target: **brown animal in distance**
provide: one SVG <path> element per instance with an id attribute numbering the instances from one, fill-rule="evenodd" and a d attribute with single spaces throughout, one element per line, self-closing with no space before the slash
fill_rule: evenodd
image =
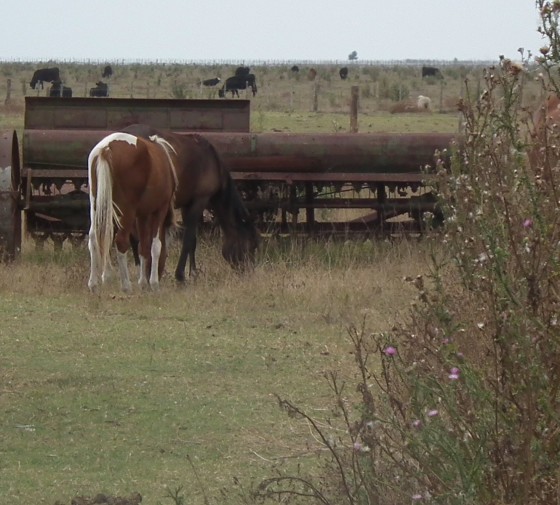
<path id="1" fill-rule="evenodd" d="M 534 171 L 541 171 L 544 179 L 552 183 L 552 170 L 556 165 L 560 159 L 560 115 L 560 97 L 555 94 L 549 96 L 539 108 L 535 112 L 533 116 L 533 125 L 534 129 L 532 133 L 533 146 L 529 151 L 529 158 L 530 164 Z"/>

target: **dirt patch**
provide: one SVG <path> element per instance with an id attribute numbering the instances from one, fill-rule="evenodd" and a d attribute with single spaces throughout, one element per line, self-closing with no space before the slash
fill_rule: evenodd
<path id="1" fill-rule="evenodd" d="M 70 505 L 139 505 L 142 501 L 142 496 L 138 493 L 133 493 L 128 497 L 111 496 L 100 493 L 92 497 L 76 496 L 71 500 Z M 65 505 L 65 504 L 57 500 L 54 505 Z"/>

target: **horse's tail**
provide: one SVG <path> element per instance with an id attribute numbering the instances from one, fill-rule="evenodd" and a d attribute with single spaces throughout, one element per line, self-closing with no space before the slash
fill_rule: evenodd
<path id="1" fill-rule="evenodd" d="M 88 172 L 90 192 L 90 207 L 91 229 L 95 236 L 97 245 L 97 256 L 104 272 L 109 261 L 109 253 L 114 235 L 114 221 L 120 226 L 120 218 L 118 208 L 113 201 L 111 151 L 107 144 L 95 146 L 88 157 Z"/>

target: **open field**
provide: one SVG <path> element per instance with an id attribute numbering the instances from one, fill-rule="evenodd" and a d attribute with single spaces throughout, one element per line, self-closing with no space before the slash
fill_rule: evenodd
<path id="1" fill-rule="evenodd" d="M 167 275 L 159 293 L 120 294 L 115 280 L 95 296 L 88 294 L 89 257 L 86 248 L 36 251 L 32 242 L 25 242 L 22 257 L 14 264 L 0 265 L 0 505 L 68 504 L 75 495 L 142 493 L 146 505 L 175 503 L 166 493 L 180 489 L 186 503 L 243 503 L 235 478 L 247 489 L 275 471 L 302 468 L 317 472 L 320 447 L 303 421 L 289 418 L 277 408 L 276 394 L 304 406 L 321 420 L 330 418 L 332 397 L 322 374 L 332 369 L 351 380 L 354 358 L 345 336 L 348 325 L 365 323 L 369 331 L 385 331 L 404 317 L 415 293 L 402 278 L 427 273 L 429 254 L 439 247 L 429 240 L 393 242 L 305 242 L 294 240 L 263 242 L 255 272 L 240 277 L 221 260 L 216 237 L 204 237 L 197 255 L 203 271 L 197 281 L 178 288 Z M 340 81 L 335 68 L 319 68 L 320 87 L 318 111 L 313 111 L 314 84 L 281 68 L 255 68 L 260 91 L 252 101 L 252 131 L 328 132 L 347 131 L 350 85 L 360 85 L 360 131 L 409 132 L 455 132 L 459 124 L 454 104 L 461 93 L 461 79 L 468 73 L 476 84 L 480 69 L 449 68 L 445 82 L 422 82 L 416 68 L 365 68 L 354 66 L 347 81 Z M 111 96 L 213 98 L 218 92 L 198 86 L 200 78 L 232 75 L 233 68 L 116 65 Z M 0 96 L 6 96 L 6 79 L 12 79 L 12 101 L 0 109 L 0 128 L 23 129 L 23 96 L 31 94 L 27 82 L 36 64 L 0 64 Z M 82 95 L 98 80 L 100 69 L 76 64 L 60 64 L 66 82 Z M 389 109 L 406 90 L 411 98 L 421 94 L 433 97 L 434 113 L 390 114 Z M 168 270 L 174 267 L 177 251 L 173 249 Z M 529 103 L 537 97 L 529 92 L 525 98 Z M 348 397 L 351 402 L 354 389 L 348 384 Z"/>
<path id="2" fill-rule="evenodd" d="M 241 98 L 251 98 L 251 130 L 255 132 L 277 131 L 331 133 L 349 130 L 350 91 L 352 86 L 359 87 L 359 132 L 456 132 L 459 126 L 456 104 L 460 97 L 470 93 L 476 96 L 481 92 L 483 84 L 483 67 L 475 65 L 447 65 L 441 68 L 444 79 L 420 78 L 420 66 L 408 65 L 363 65 L 357 62 L 348 65 L 349 73 L 347 80 L 340 80 L 337 65 L 316 65 L 317 75 L 314 81 L 308 81 L 307 74 L 311 65 L 302 66 L 298 74 L 291 73 L 289 68 L 280 66 L 255 66 L 250 69 L 257 77 L 258 92 L 255 98 L 242 92 Z M 113 64 L 114 75 L 109 82 L 111 96 L 131 98 L 194 98 L 217 99 L 219 86 L 209 88 L 201 86 L 201 80 L 219 75 L 223 81 L 235 71 L 234 65 L 124 64 Z M 20 132 L 23 128 L 24 96 L 47 95 L 48 85 L 42 90 L 31 90 L 29 83 L 34 70 L 41 67 L 58 66 L 65 85 L 72 87 L 74 96 L 88 96 L 89 89 L 100 79 L 103 65 L 56 62 L 16 63 L 0 62 L 0 97 L 7 97 L 8 79 L 11 83 L 10 101 L 0 108 L 0 128 L 15 128 Z M 414 103 L 420 94 L 431 98 L 432 113 L 390 114 L 396 104 L 406 102 Z M 524 104 L 530 107 L 540 99 L 540 89 L 528 73 Z"/>
<path id="3" fill-rule="evenodd" d="M 203 492 L 216 504 L 222 489 L 228 496 L 223 503 L 239 503 L 232 481 L 235 476 L 246 487 L 271 474 L 273 464 L 283 468 L 313 468 L 320 448 L 302 421 L 287 418 L 276 406 L 275 393 L 307 407 L 321 419 L 329 417 L 332 399 L 322 373 L 335 369 L 343 377 L 351 374 L 353 359 L 345 337 L 347 325 L 365 320 L 371 331 L 383 331 L 405 314 L 413 293 L 401 279 L 426 271 L 425 254 L 428 244 L 407 243 L 293 243 L 264 245 L 256 272 L 247 276 L 237 276 L 222 262 L 213 238 L 202 242 L 200 255 L 203 273 L 193 285 L 178 287 L 167 277 L 160 292 L 122 296 L 115 280 L 96 297 L 86 292 L 89 263 L 87 249 L 65 251 L 60 255 L 31 251 L 14 265 L 0 265 L 0 343 L 0 504 L 66 504 L 75 495 L 115 494 L 123 496 L 138 490 L 147 504 L 173 503 L 164 499 L 167 490 L 183 486 L 189 503 L 203 503 Z M 198 483 L 188 457 L 201 478 Z"/>

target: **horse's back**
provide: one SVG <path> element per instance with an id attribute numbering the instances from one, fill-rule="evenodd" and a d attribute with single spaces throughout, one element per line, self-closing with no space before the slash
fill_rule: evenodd
<path id="1" fill-rule="evenodd" d="M 117 204 L 136 207 L 143 212 L 150 212 L 156 207 L 163 204 L 172 197 L 175 186 L 172 161 L 165 151 L 165 147 L 159 144 L 127 132 L 116 132 L 108 136 L 98 143 L 89 157 L 99 156 L 110 151 L 110 162 L 113 181 L 113 191 Z"/>
<path id="2" fill-rule="evenodd" d="M 229 177 L 229 173 L 222 163 L 218 153 L 212 144 L 204 137 L 196 133 L 182 134 L 177 134 L 171 131 L 158 129 L 145 124 L 136 124 L 125 127 L 126 131 L 143 138 L 148 138 L 153 135 L 157 135 L 168 141 L 175 151 L 176 169 L 178 183 L 175 196 L 176 206 L 188 205 L 193 199 L 208 199 L 221 190 L 224 185 L 224 181 Z"/>

